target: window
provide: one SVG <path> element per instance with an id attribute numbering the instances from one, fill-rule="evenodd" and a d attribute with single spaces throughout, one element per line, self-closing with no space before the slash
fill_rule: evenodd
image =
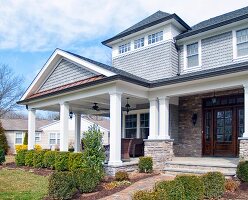
<path id="1" fill-rule="evenodd" d="M 130 43 L 126 43 L 128 44 L 124 44 L 120 46 L 119 47 L 119 54 L 121 54 L 127 52 L 131 50 L 131 46 Z"/>
<path id="2" fill-rule="evenodd" d="M 149 134 L 149 113 L 142 113 L 144 114 L 140 114 L 140 128 L 141 138 L 146 139 L 148 138 Z"/>
<path id="3" fill-rule="evenodd" d="M 198 46 L 198 42 L 188 45 L 187 46 L 187 66 L 188 68 L 195 67 L 199 66 L 199 57 Z"/>
<path id="4" fill-rule="evenodd" d="M 50 137 L 49 142 L 50 145 L 59 145 L 60 143 L 60 133 L 50 133 Z"/>
<path id="5" fill-rule="evenodd" d="M 248 29 L 242 29 L 244 30 L 240 30 L 236 32 L 237 44 L 237 55 L 238 57 L 247 56 L 248 54 Z"/>
<path id="6" fill-rule="evenodd" d="M 40 142 L 41 140 L 41 133 L 40 132 L 36 132 L 35 135 L 35 142 Z"/>
<path id="7" fill-rule="evenodd" d="M 163 31 L 162 31 L 160 32 L 159 32 L 152 34 L 148 36 L 148 44 L 150 44 L 158 42 L 163 40 Z"/>
<path id="8" fill-rule="evenodd" d="M 137 128 L 137 115 L 135 114 L 131 115 L 126 115 L 125 118 L 125 128 L 126 138 L 136 138 Z"/>
<path id="9" fill-rule="evenodd" d="M 141 39 L 134 40 L 134 49 L 136 49 L 144 46 L 144 38 L 139 38 Z"/>
<path id="10" fill-rule="evenodd" d="M 22 132 L 18 132 L 16 133 L 15 144 L 23 144 L 23 133 Z"/>

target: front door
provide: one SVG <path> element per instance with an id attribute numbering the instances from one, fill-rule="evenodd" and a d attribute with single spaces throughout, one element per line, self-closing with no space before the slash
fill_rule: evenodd
<path id="1" fill-rule="evenodd" d="M 242 136 L 244 129 L 244 115 L 243 100 L 243 96 L 232 97 L 220 97 L 215 105 L 211 105 L 207 100 L 204 101 L 203 108 L 204 108 L 203 113 L 203 155 L 210 156 L 219 156 L 234 157 L 238 155 L 238 137 Z"/>

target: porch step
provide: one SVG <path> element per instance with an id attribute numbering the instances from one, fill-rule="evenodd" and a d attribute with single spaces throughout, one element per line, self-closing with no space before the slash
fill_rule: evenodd
<path id="1" fill-rule="evenodd" d="M 237 165 L 233 163 L 223 163 L 203 162 L 190 162 L 190 163 L 186 161 L 179 162 L 177 161 L 170 161 L 165 163 L 164 172 L 167 173 L 175 175 L 176 174 L 183 174 L 181 173 L 188 174 L 203 174 L 212 171 L 218 171 L 222 173 L 226 176 L 235 176 L 236 174 L 236 167 Z"/>

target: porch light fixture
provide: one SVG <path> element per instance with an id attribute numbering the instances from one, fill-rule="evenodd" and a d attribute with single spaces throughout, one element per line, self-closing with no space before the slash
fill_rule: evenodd
<path id="1" fill-rule="evenodd" d="M 195 126 L 195 125 L 197 121 L 197 113 L 193 113 L 192 118 L 192 122 L 194 126 Z"/>
<path id="2" fill-rule="evenodd" d="M 215 90 L 214 92 L 214 96 L 212 98 L 212 104 L 215 105 L 217 101 L 215 94 Z"/>
<path id="3" fill-rule="evenodd" d="M 131 107 L 129 103 L 128 104 L 129 97 L 125 98 L 127 99 L 127 102 L 125 106 L 127 114 L 128 114 L 130 110 L 130 106 Z"/>
<path id="4" fill-rule="evenodd" d="M 71 110 L 69 113 L 69 118 L 72 119 L 73 117 L 73 112 Z"/>

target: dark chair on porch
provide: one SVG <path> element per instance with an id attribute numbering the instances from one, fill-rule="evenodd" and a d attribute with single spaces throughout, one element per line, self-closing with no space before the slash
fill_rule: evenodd
<path id="1" fill-rule="evenodd" d="M 144 156 L 144 143 L 143 139 L 141 139 L 133 138 L 132 141 L 130 150 L 129 155 L 132 157 L 137 157 Z"/>
<path id="2" fill-rule="evenodd" d="M 131 148 L 132 138 L 122 138 L 121 141 L 121 159 L 124 161 L 129 161 L 130 159 L 130 150 Z"/>

